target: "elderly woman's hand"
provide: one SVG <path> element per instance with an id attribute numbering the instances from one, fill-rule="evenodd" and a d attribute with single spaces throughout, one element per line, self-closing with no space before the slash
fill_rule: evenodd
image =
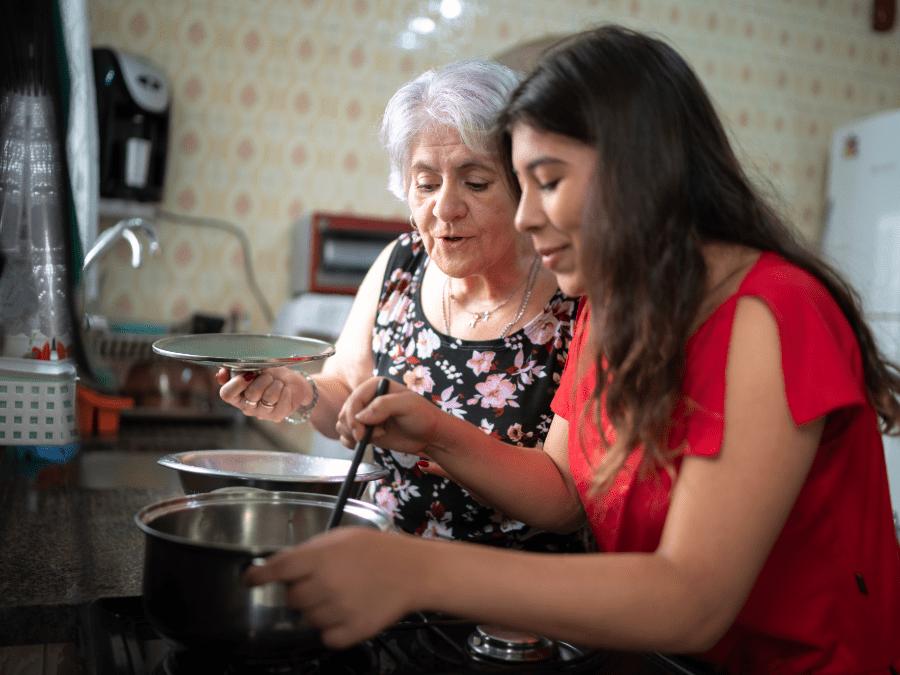
<path id="1" fill-rule="evenodd" d="M 439 425 L 449 417 L 421 396 L 392 380 L 387 393 L 373 400 L 375 390 L 382 377 L 373 377 L 359 385 L 346 400 L 339 416 L 336 428 L 342 443 L 351 448 L 363 437 L 366 426 L 373 426 L 372 442 L 389 449 L 410 454 L 427 454 L 427 448 L 435 439 Z"/>
<path id="2" fill-rule="evenodd" d="M 372 636 L 414 609 L 418 587 L 412 580 L 422 576 L 415 559 L 421 541 L 410 536 L 378 532 L 363 528 L 341 527 L 294 547 L 279 552 L 269 557 L 263 565 L 249 568 L 243 579 L 251 586 L 274 582 L 287 583 L 287 604 L 301 611 L 310 623 L 321 630 L 322 641 L 328 647 L 341 649 Z M 366 561 L 364 573 L 360 566 L 361 559 Z"/>
<path id="3" fill-rule="evenodd" d="M 216 372 L 216 380 L 221 386 L 219 394 L 222 400 L 240 410 L 246 415 L 269 421 L 279 422 L 292 413 L 297 407 L 306 402 L 312 397 L 311 387 L 301 373 L 286 367 L 279 367 L 256 372 L 239 372 L 232 375 L 227 369 L 221 368 Z"/>

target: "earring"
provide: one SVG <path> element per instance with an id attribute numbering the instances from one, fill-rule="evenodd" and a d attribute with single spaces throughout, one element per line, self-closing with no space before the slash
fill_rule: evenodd
<path id="1" fill-rule="evenodd" d="M 412 214 L 409 217 L 409 223 L 412 230 L 417 231 L 418 231 L 418 228 L 416 223 Z"/>

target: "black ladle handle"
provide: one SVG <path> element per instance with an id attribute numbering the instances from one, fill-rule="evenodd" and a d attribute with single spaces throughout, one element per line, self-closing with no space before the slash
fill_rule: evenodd
<path id="1" fill-rule="evenodd" d="M 363 437 L 356 445 L 350 467 L 340 489 L 337 500 L 326 528 L 328 530 L 337 526 L 341 519 L 351 487 L 354 483 L 358 468 L 366 447 L 370 442 L 373 426 L 366 426 Z M 372 400 L 388 392 L 390 382 L 389 378 L 382 378 L 377 387 Z"/>

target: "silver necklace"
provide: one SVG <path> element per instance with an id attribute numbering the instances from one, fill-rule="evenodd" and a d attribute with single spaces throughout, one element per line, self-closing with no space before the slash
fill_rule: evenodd
<path id="1" fill-rule="evenodd" d="M 448 276 L 445 281 L 448 287 L 449 296 L 451 301 L 456 300 L 458 305 L 461 310 L 472 317 L 469 322 L 469 327 L 474 329 L 479 321 L 489 321 L 492 315 L 506 305 L 522 287 L 527 281 L 527 277 L 523 280 L 521 284 L 514 289 L 507 298 L 491 309 L 475 312 L 467 309 L 458 301 L 452 290 L 452 278 Z"/>
<path id="2" fill-rule="evenodd" d="M 526 287 L 523 298 L 515 315 L 503 328 L 498 339 L 505 338 L 510 329 L 520 320 L 524 313 L 533 291 L 539 265 L 539 258 L 535 256 L 526 281 Z M 452 294 L 450 292 L 451 277 L 447 276 L 444 284 L 442 298 L 442 310 L 445 334 L 450 336 L 450 319 Z M 488 320 L 492 314 L 508 303 L 518 289 L 509 297 L 489 312 L 477 313 L 470 312 L 462 308 L 466 312 L 475 316 L 468 324 L 473 329 L 479 320 Z"/>

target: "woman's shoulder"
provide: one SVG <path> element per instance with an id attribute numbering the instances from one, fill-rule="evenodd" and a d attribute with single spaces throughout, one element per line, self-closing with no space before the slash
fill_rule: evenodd
<path id="1" fill-rule="evenodd" d="M 837 307 L 837 303 L 823 282 L 811 272 L 773 252 L 763 252 L 757 262 L 747 275 L 738 292 L 738 296 L 749 295 L 761 296 L 771 303 L 787 307 L 809 305 Z"/>
<path id="2" fill-rule="evenodd" d="M 730 341 L 735 311 L 745 299 L 755 299 L 763 302 L 774 317 L 783 343 L 808 344 L 813 341 L 837 342 L 847 354 L 854 351 L 856 344 L 855 333 L 837 301 L 823 281 L 810 271 L 773 252 L 763 252 L 741 282 L 736 292 L 719 306 L 690 339 L 689 344 L 694 346 L 693 351 L 707 352 L 714 344 L 725 349 Z"/>
<path id="3" fill-rule="evenodd" d="M 825 340 L 839 344 L 843 352 L 850 353 L 857 350 L 856 337 L 850 322 L 836 299 L 825 283 L 812 272 L 773 252 L 764 252 L 745 280 L 737 294 L 737 300 L 749 295 L 764 301 L 775 318 L 783 341 L 799 341 L 807 344 L 813 341 Z"/>
<path id="4" fill-rule="evenodd" d="M 731 300 L 724 303 L 714 318 L 706 323 L 690 340 L 687 351 L 688 360 L 684 384 L 685 392 L 695 401 L 720 413 L 724 404 L 725 371 L 735 328 L 735 317 L 745 298 L 762 301 L 774 320 L 780 345 L 782 374 L 789 404 L 797 422 L 807 421 L 836 408 L 861 401 L 864 381 L 858 343 L 853 329 L 826 285 L 812 273 L 776 254 L 764 252 L 745 278 Z"/>

